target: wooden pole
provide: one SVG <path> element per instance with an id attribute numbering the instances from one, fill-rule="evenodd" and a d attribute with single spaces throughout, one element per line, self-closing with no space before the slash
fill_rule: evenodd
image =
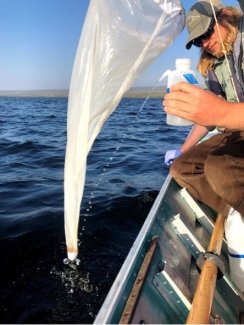
<path id="1" fill-rule="evenodd" d="M 145 256 L 137 276 L 130 294 L 123 312 L 118 324 L 130 324 L 133 317 L 134 313 L 140 294 L 142 288 L 151 262 L 157 247 L 158 241 L 158 237 L 156 236 L 154 237 L 153 237 L 148 250 Z"/>
<path id="2" fill-rule="evenodd" d="M 210 316 L 213 299 L 216 283 L 218 269 L 216 264 L 212 261 L 207 259 L 204 263 L 197 285 L 191 308 L 187 320 L 186 324 L 208 324 Z M 218 214 L 215 224 L 208 247 L 208 251 L 219 255 L 221 251 L 222 244 L 224 232 L 224 226 L 225 218 L 222 214 Z"/>

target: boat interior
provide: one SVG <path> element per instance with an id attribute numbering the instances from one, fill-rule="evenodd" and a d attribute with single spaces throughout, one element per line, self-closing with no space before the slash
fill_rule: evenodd
<path id="1" fill-rule="evenodd" d="M 168 176 L 145 222 L 97 316 L 95 324 L 113 323 L 158 324 L 175 324 L 186 323 L 205 256 L 211 236 L 216 218 L 214 211 L 194 200 L 186 190 L 179 187 L 172 178 Z M 217 258 L 218 274 L 209 321 L 211 323 L 225 323 L 232 324 L 243 323 L 244 301 L 244 296 L 231 280 L 229 274 L 227 245 L 224 238 L 221 253 Z"/>

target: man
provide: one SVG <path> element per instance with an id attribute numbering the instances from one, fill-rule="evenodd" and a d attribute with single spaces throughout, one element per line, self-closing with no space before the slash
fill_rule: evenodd
<path id="1" fill-rule="evenodd" d="M 189 84 L 183 83 L 179 83 L 171 88 L 170 94 L 166 95 L 164 101 L 165 111 L 170 114 L 176 115 L 186 119 L 190 120 L 199 125 L 223 127 L 232 129 L 237 128 L 237 129 L 244 128 L 244 103 L 237 104 L 232 102 L 228 102 L 215 96 L 212 92 L 204 91 Z M 209 26 L 207 21 L 206 26 L 201 31 L 201 28 L 197 29 L 197 24 L 200 22 L 195 20 L 196 24 L 191 33 L 191 27 L 190 23 L 193 15 L 194 5 L 188 14 L 187 25 L 189 32 L 189 38 L 190 42 L 186 42 L 188 50 L 194 42 L 191 35 L 196 31 L 196 35 L 201 38 L 207 30 Z M 203 39 L 201 45 L 204 50 L 209 51 L 209 40 L 214 41 L 214 36 L 217 43 L 220 47 L 220 39 L 216 32 L 208 39 Z M 244 0 L 238 0 L 243 12 L 244 10 Z M 196 13 L 198 4 L 195 5 Z M 219 8 L 215 5 L 216 10 L 217 12 Z M 211 11 L 207 10 L 211 15 Z"/>
<path id="2" fill-rule="evenodd" d="M 235 8 L 216 5 L 212 8 L 208 1 L 199 1 L 190 9 L 186 22 L 189 33 L 186 48 L 188 49 L 193 45 L 200 47 L 202 51 L 198 67 L 201 74 L 205 77 L 208 91 L 186 83 L 180 83 L 173 86 L 165 97 L 164 103 L 165 111 L 170 114 L 176 115 L 196 123 L 187 139 L 180 149 L 167 152 L 164 160 L 168 165 L 172 164 L 170 171 L 173 177 L 180 186 L 185 187 L 198 200 L 204 203 L 216 211 L 228 217 L 226 224 L 229 232 L 226 236 L 229 250 L 235 251 L 234 247 L 237 241 L 242 250 L 241 254 L 244 254 L 244 225 L 242 217 L 244 217 L 244 61 L 243 54 L 244 24 L 242 15 Z M 219 127 L 221 132 L 207 140 L 198 144 L 199 140 L 215 127 Z M 238 276 L 242 273 L 239 283 L 242 291 L 244 291 L 244 272 L 240 266 Z M 238 228 L 242 236 L 236 240 Z M 233 221 L 239 220 L 233 228 Z M 242 0 L 239 4 L 244 5 Z"/>

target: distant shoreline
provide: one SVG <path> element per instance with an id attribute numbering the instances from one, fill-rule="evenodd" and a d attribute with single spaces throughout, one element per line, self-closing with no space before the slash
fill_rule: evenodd
<path id="1" fill-rule="evenodd" d="M 17 91 L 13 90 L 7 91 L 0 90 L 0 97 L 68 97 L 68 93 L 69 91 L 65 89 L 66 90 L 31 90 Z"/>
<path id="2" fill-rule="evenodd" d="M 161 87 L 149 88 L 151 87 L 133 87 L 126 92 L 123 97 L 126 98 L 147 98 L 148 96 L 151 98 L 163 98 L 163 97 L 166 92 L 165 88 Z"/>
<path id="3" fill-rule="evenodd" d="M 62 89 L 60 90 L 30 90 L 18 91 L 12 90 L 8 91 L 0 90 L 0 97 L 54 97 L 52 98 L 59 97 L 68 97 L 69 91 L 68 89 Z M 161 87 L 160 88 L 158 87 L 153 89 L 149 87 L 134 87 L 130 89 L 124 94 L 123 98 L 147 98 L 150 94 L 150 98 L 162 98 L 165 93 L 165 89 Z"/>

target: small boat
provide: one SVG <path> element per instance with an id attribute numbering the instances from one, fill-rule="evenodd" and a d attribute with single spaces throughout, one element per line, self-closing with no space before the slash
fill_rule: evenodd
<path id="1" fill-rule="evenodd" d="M 223 235 L 223 221 L 218 222 L 220 216 L 206 206 L 194 200 L 187 190 L 180 188 L 170 175 L 166 179 L 152 207 L 148 216 L 114 282 L 93 324 L 123 324 L 134 323 L 139 324 L 202 323 L 225 323 L 232 324 L 243 323 L 244 301 L 244 296 L 230 278 L 228 267 L 228 257 L 227 244 Z M 219 248 L 219 255 L 209 246 L 217 244 Z M 215 271 L 203 279 L 204 273 L 208 273 L 212 267 Z M 216 241 L 216 234 L 221 238 Z M 211 267 L 206 266 L 206 263 L 210 263 Z"/>

